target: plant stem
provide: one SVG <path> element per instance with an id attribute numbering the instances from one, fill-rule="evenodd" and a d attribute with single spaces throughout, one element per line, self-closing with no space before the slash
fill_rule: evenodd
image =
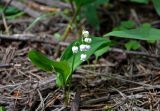
<path id="1" fill-rule="evenodd" d="M 94 67 L 93 66 L 94 70 L 94 73 L 96 73 L 96 66 L 98 59 L 98 57 L 95 58 Z"/>
<path id="2" fill-rule="evenodd" d="M 88 67 L 90 65 L 89 58 L 87 61 Z M 88 72 L 87 72 L 88 74 L 90 73 Z"/>
<path id="3" fill-rule="evenodd" d="M 65 85 L 64 90 L 64 106 L 67 107 L 68 106 L 68 102 L 69 96 L 68 97 L 67 87 Z"/>
<path id="4" fill-rule="evenodd" d="M 72 25 L 76 19 L 76 17 L 80 11 L 81 7 L 79 7 L 81 6 L 77 7 L 76 11 L 73 16 L 71 20 L 67 26 L 64 33 L 61 38 L 61 41 L 65 41 L 68 36 L 70 30 L 72 26 Z M 54 56 L 57 57 L 59 55 L 60 51 L 60 45 L 58 45 L 56 49 L 56 52 Z"/>
<path id="5" fill-rule="evenodd" d="M 66 39 L 71 28 L 73 23 L 74 23 L 75 20 L 77 15 L 78 15 L 79 12 L 81 7 L 79 7 L 81 6 L 77 7 L 77 9 L 73 16 L 71 20 L 67 26 L 67 28 L 66 28 L 64 33 L 62 37 L 61 38 L 62 42 L 63 41 Z"/>
<path id="6" fill-rule="evenodd" d="M 75 6 L 74 8 L 73 0 L 69 0 L 71 7 L 73 13 L 75 13 Z"/>
<path id="7" fill-rule="evenodd" d="M 71 72 L 73 72 L 74 67 L 75 57 L 76 55 L 74 53 L 73 57 L 72 64 Z"/>
<path id="8" fill-rule="evenodd" d="M 72 77 L 72 73 L 68 79 L 69 80 L 68 89 L 66 85 L 64 88 L 64 103 L 65 107 L 67 107 L 69 102 L 69 98 L 71 85 Z M 75 54 L 74 53 L 73 58 L 72 64 L 71 73 L 73 72 L 75 58 Z M 66 82 L 66 84 L 67 84 L 67 83 Z"/>

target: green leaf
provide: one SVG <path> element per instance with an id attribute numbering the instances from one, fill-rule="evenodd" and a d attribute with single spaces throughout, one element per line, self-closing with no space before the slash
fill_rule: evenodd
<path id="1" fill-rule="evenodd" d="M 90 24 L 96 29 L 98 30 L 100 27 L 99 19 L 97 15 L 96 6 L 93 4 L 89 4 L 85 6 L 85 12 L 84 12 L 88 22 Z"/>
<path id="2" fill-rule="evenodd" d="M 125 44 L 125 48 L 128 50 L 136 50 L 140 48 L 141 46 L 139 42 L 135 40 L 131 40 Z"/>
<path id="3" fill-rule="evenodd" d="M 58 87 L 62 87 L 66 85 L 68 81 L 66 80 L 68 80 L 67 77 L 65 82 L 64 83 L 64 79 L 62 74 L 58 73 L 56 76 L 56 84 Z"/>
<path id="4" fill-rule="evenodd" d="M 160 16 L 160 0 L 152 0 L 154 7 L 158 15 Z"/>
<path id="5" fill-rule="evenodd" d="M 104 53 L 108 52 L 108 51 L 110 47 L 110 46 L 107 45 L 107 46 L 100 47 L 98 50 L 96 50 L 94 54 L 96 57 L 97 58 L 104 54 Z"/>
<path id="6" fill-rule="evenodd" d="M 74 0 L 77 6 L 81 6 L 89 4 L 96 1 L 97 0 Z"/>
<path id="7" fill-rule="evenodd" d="M 71 68 L 67 62 L 66 61 L 62 61 L 56 62 L 58 61 L 51 60 L 41 53 L 37 51 L 33 50 L 29 52 L 28 55 L 29 58 L 34 65 L 35 63 L 35 65 L 43 70 L 52 72 L 54 70 L 59 74 L 57 75 L 61 75 L 59 79 L 61 82 L 61 86 L 62 84 L 65 85 L 68 78 L 71 73 Z"/>
<path id="8" fill-rule="evenodd" d="M 54 69 L 53 64 L 54 62 L 46 57 L 46 56 L 37 51 L 33 50 L 31 50 L 28 54 L 28 56 L 32 63 L 37 66 L 41 69 L 45 71 L 53 72 Z"/>
<path id="9" fill-rule="evenodd" d="M 147 40 L 147 42 L 151 44 L 155 44 L 156 42 L 156 40 Z"/>
<path id="10" fill-rule="evenodd" d="M 5 11 L 6 12 L 4 12 L 6 16 L 13 15 L 18 13 L 21 12 L 21 11 L 16 8 L 12 6 L 8 6 Z M 0 5 L 0 13 L 4 10 L 4 6 Z"/>
<path id="11" fill-rule="evenodd" d="M 106 45 L 106 46 L 110 44 L 110 40 L 105 39 L 107 38 L 97 37 L 92 37 L 91 49 L 84 54 L 87 54 L 87 59 L 97 50 L 102 46 Z M 72 46 L 76 43 L 80 43 L 81 40 L 79 40 L 81 39 L 77 40 L 70 44 L 66 49 L 62 55 L 61 60 L 64 60 L 68 62 L 71 68 L 72 64 L 73 58 L 74 57 L 72 51 Z M 73 70 L 75 70 L 83 61 L 80 60 L 80 56 L 82 52 L 79 51 L 76 55 L 75 58 L 74 67 L 73 65 Z"/>
<path id="12" fill-rule="evenodd" d="M 130 29 L 134 28 L 136 24 L 135 23 L 134 21 L 130 20 L 126 21 L 122 21 L 119 26 L 118 26 L 113 29 L 114 31 L 118 31 L 123 30 Z"/>
<path id="13" fill-rule="evenodd" d="M 96 0 L 95 4 L 100 5 L 105 3 L 109 3 L 109 0 Z"/>
<path id="14" fill-rule="evenodd" d="M 107 37 L 105 36 L 111 36 L 123 38 L 137 39 L 142 40 L 159 40 L 160 38 L 160 29 L 157 29 L 150 26 L 152 25 L 146 24 L 143 25 L 139 28 L 127 30 L 117 31 L 113 31 L 108 33 L 103 36 Z"/>
<path id="15" fill-rule="evenodd" d="M 24 12 L 20 12 L 14 15 L 12 15 L 5 17 L 9 20 L 14 20 L 18 18 L 23 16 L 25 13 Z"/>
<path id="16" fill-rule="evenodd" d="M 129 0 L 132 2 L 140 3 L 144 4 L 148 4 L 149 0 Z"/>
<path id="17" fill-rule="evenodd" d="M 6 109 L 2 106 L 0 106 L 0 111 L 6 111 Z"/>
<path id="18" fill-rule="evenodd" d="M 77 6 L 82 6 L 90 4 L 94 2 L 95 3 L 98 5 L 105 3 L 108 3 L 110 1 L 108 0 L 74 0 L 74 2 L 75 2 Z"/>
<path id="19" fill-rule="evenodd" d="M 85 17 L 90 25 L 94 28 L 94 29 L 99 30 L 100 26 L 99 17 L 98 19 L 97 10 L 97 6 L 98 8 L 100 4 L 101 5 L 105 3 L 107 3 L 110 1 L 108 0 L 90 0 L 92 1 L 88 0 L 79 0 L 77 1 L 75 0 L 75 2 L 80 2 L 78 4 L 82 3 L 83 1 L 83 7 L 80 8 L 82 9 L 80 15 L 81 17 Z M 82 6 L 81 4 L 80 6 Z"/>
<path id="20" fill-rule="evenodd" d="M 21 16 L 25 13 L 23 12 L 22 12 L 16 8 L 12 6 L 8 6 L 5 10 L 4 15 L 5 13 L 6 19 L 16 19 L 16 18 Z M 0 13 L 2 13 L 4 9 L 4 6 L 0 5 Z"/>

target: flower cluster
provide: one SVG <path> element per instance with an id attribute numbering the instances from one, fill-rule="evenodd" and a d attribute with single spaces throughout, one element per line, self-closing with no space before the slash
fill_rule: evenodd
<path id="1" fill-rule="evenodd" d="M 75 55 L 76 52 L 77 54 L 79 50 L 80 51 L 82 52 L 80 56 L 80 60 L 85 61 L 87 57 L 87 54 L 86 56 L 85 52 L 91 49 L 90 42 L 91 44 L 92 40 L 89 36 L 89 32 L 84 30 L 82 32 L 82 40 L 80 45 L 79 46 L 79 47 L 75 45 L 75 46 L 72 47 L 72 51 Z"/>

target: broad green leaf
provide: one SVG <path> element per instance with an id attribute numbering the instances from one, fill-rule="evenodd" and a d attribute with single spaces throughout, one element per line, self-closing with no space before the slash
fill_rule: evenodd
<path id="1" fill-rule="evenodd" d="M 154 7 L 158 15 L 160 16 L 160 0 L 152 0 Z"/>
<path id="2" fill-rule="evenodd" d="M 98 16 L 97 15 L 96 6 L 93 4 L 89 4 L 85 6 L 85 15 L 89 24 L 91 24 L 94 28 L 98 30 L 100 25 Z"/>
<path id="3" fill-rule="evenodd" d="M 148 43 L 152 44 L 156 43 L 156 40 L 147 40 Z"/>
<path id="4" fill-rule="evenodd" d="M 2 106 L 0 106 L 0 111 L 6 111 L 6 109 Z"/>
<path id="5" fill-rule="evenodd" d="M 56 84 L 58 87 L 62 87 L 66 85 L 68 81 L 66 80 L 68 80 L 67 77 L 64 83 L 64 80 L 63 75 L 59 73 L 56 75 Z"/>
<path id="6" fill-rule="evenodd" d="M 91 49 L 90 50 L 86 52 L 87 56 L 87 60 L 93 53 L 94 55 L 94 52 L 100 48 L 100 47 L 106 45 L 106 46 L 111 42 L 105 38 L 99 37 L 92 37 Z M 68 62 L 71 68 L 73 59 L 73 54 L 71 49 L 74 44 L 80 42 L 80 40 L 77 40 L 75 41 L 68 46 L 62 55 L 61 60 L 64 60 Z M 74 67 L 73 65 L 73 70 L 75 70 L 83 61 L 80 60 L 80 54 L 83 53 L 79 51 L 76 55 L 75 58 Z"/>
<path id="7" fill-rule="evenodd" d="M 107 46 L 104 46 L 95 51 L 94 55 L 95 55 L 97 59 L 99 57 L 108 51 L 110 47 L 111 46 L 105 45 Z"/>
<path id="8" fill-rule="evenodd" d="M 109 0 L 96 0 L 95 4 L 98 5 L 104 4 L 105 3 L 109 3 Z"/>
<path id="9" fill-rule="evenodd" d="M 4 13 L 5 13 L 6 16 L 13 15 L 14 15 L 20 12 L 21 11 L 16 8 L 12 6 L 8 6 Z M 4 6 L 0 5 L 0 13 L 4 10 Z"/>
<path id="10" fill-rule="evenodd" d="M 144 4 L 148 4 L 149 0 L 129 0 L 132 2 L 140 3 Z"/>
<path id="11" fill-rule="evenodd" d="M 77 6 L 81 6 L 93 3 L 94 1 L 97 5 L 101 4 L 110 2 L 108 1 L 110 0 L 74 0 L 74 2 L 75 2 Z"/>
<path id="12" fill-rule="evenodd" d="M 139 42 L 135 40 L 131 40 L 125 44 L 125 48 L 128 50 L 136 50 L 140 48 L 141 46 Z"/>
<path id="13" fill-rule="evenodd" d="M 113 29 L 114 31 L 118 31 L 123 30 L 130 29 L 134 28 L 136 24 L 135 23 L 134 21 L 130 20 L 126 21 L 122 21 L 119 26 L 118 26 Z"/>
<path id="14" fill-rule="evenodd" d="M 51 73 L 54 69 L 58 74 L 58 75 L 62 75 L 59 77 L 61 77 L 60 79 L 62 83 L 61 84 L 65 85 L 66 83 L 66 81 L 71 73 L 71 69 L 69 65 L 66 61 L 60 61 L 58 62 L 50 59 L 46 57 L 46 56 L 39 52 L 34 50 L 33 50 L 29 52 L 28 56 L 32 63 L 35 64 L 35 65 L 43 70 L 47 71 L 51 71 Z"/>
<path id="15" fill-rule="evenodd" d="M 33 50 L 31 50 L 28 54 L 28 56 L 32 63 L 37 66 L 41 69 L 45 71 L 53 72 L 54 70 L 53 64 L 54 62 L 46 57 L 46 56 L 37 51 Z"/>
<path id="16" fill-rule="evenodd" d="M 123 38 L 137 39 L 142 40 L 160 40 L 160 29 L 157 29 L 150 26 L 152 25 L 146 24 L 143 25 L 139 28 L 127 30 L 115 31 L 110 32 L 104 35 L 105 37 L 107 36 L 111 36 Z"/>
<path id="17" fill-rule="evenodd" d="M 14 20 L 19 17 L 21 17 L 26 13 L 22 12 L 19 12 L 19 13 L 12 15 L 7 16 L 5 17 L 9 20 Z"/>
<path id="18" fill-rule="evenodd" d="M 97 1 L 95 0 L 74 0 L 77 6 L 81 6 L 86 5 L 90 3 Z"/>
<path id="19" fill-rule="evenodd" d="M 5 11 L 4 13 L 6 17 L 6 19 L 16 19 L 16 18 L 21 16 L 24 15 L 24 12 L 22 12 L 16 8 L 12 6 L 8 6 Z M 0 5 L 0 12 L 1 14 L 4 9 L 4 6 Z"/>
<path id="20" fill-rule="evenodd" d="M 100 28 L 100 24 L 99 19 L 97 13 L 97 9 L 99 6 L 100 5 L 105 4 L 103 3 L 107 3 L 110 1 L 108 0 L 91 0 L 89 3 L 89 0 L 78 0 L 78 2 L 82 2 L 85 4 L 81 7 L 81 11 L 80 15 L 82 18 L 85 17 L 90 25 L 95 29 L 98 30 Z"/>

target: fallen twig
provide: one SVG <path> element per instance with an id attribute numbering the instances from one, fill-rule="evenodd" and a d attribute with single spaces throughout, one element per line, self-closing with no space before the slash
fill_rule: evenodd
<path id="1" fill-rule="evenodd" d="M 34 0 L 35 1 L 40 3 L 45 4 L 49 6 L 54 6 L 62 9 L 71 8 L 70 4 L 65 3 L 60 1 L 48 0 Z M 31 1 L 33 1 L 31 0 L 29 0 Z"/>
<path id="2" fill-rule="evenodd" d="M 87 101 L 82 102 L 82 106 L 88 105 L 92 105 L 98 103 L 105 102 L 109 99 L 109 95 L 101 97 L 95 99 L 91 99 Z"/>
<path id="3" fill-rule="evenodd" d="M 18 41 L 26 41 L 27 43 L 27 41 L 35 43 L 35 42 L 38 43 L 43 43 L 47 44 L 56 45 L 58 44 L 62 46 L 68 46 L 69 43 L 63 42 L 59 42 L 55 40 L 55 41 L 52 40 L 48 41 L 44 40 L 40 40 L 39 37 L 37 40 L 37 36 L 32 34 L 21 34 L 7 35 L 2 35 L 1 33 L 0 38 L 1 39 L 7 40 Z"/>
<path id="4" fill-rule="evenodd" d="M 80 95 L 78 91 L 75 95 L 75 97 L 71 104 L 71 111 L 79 111 L 80 101 Z"/>
<path id="5" fill-rule="evenodd" d="M 38 4 L 32 1 L 29 1 L 25 3 L 30 7 L 34 9 L 39 10 L 43 12 L 57 12 L 61 10 L 58 8 L 49 7 L 44 5 Z"/>
<path id="6" fill-rule="evenodd" d="M 34 10 L 33 10 L 22 3 L 17 1 L 13 0 L 10 4 L 15 7 L 22 11 L 23 11 L 29 15 L 35 18 L 39 17 L 41 14 L 41 13 Z M 9 0 L 3 0 L 3 2 L 8 3 L 11 1 Z"/>
<path id="7" fill-rule="evenodd" d="M 0 85 L 0 89 L 11 88 L 17 87 L 18 86 L 27 84 L 31 83 L 34 85 L 31 87 L 36 88 L 38 84 L 38 87 L 41 87 L 47 84 L 50 84 L 51 88 L 53 86 L 55 86 L 55 78 L 56 77 L 52 76 L 51 77 L 45 80 L 39 81 L 27 81 L 19 83 L 7 85 Z M 52 83 L 54 84 L 51 84 Z"/>
<path id="8" fill-rule="evenodd" d="M 9 64 L 14 57 L 15 55 L 15 48 L 10 46 L 7 48 L 2 60 L 2 64 Z"/>
<path id="9" fill-rule="evenodd" d="M 145 53 L 147 52 L 134 51 L 123 50 L 118 48 L 110 48 L 109 50 L 110 52 L 114 52 L 123 53 L 131 55 L 138 55 L 150 57 L 155 58 L 160 58 L 160 56 L 153 54 Z"/>
<path id="10" fill-rule="evenodd" d="M 29 23 L 33 21 L 35 19 L 29 18 L 25 19 L 20 19 L 8 20 L 7 21 L 8 24 L 12 24 L 23 23 Z M 3 22 L 4 21 L 0 20 L 0 24 L 3 24 Z"/>
<path id="11" fill-rule="evenodd" d="M 8 68 L 14 65 L 12 64 L 0 64 L 0 68 Z"/>

